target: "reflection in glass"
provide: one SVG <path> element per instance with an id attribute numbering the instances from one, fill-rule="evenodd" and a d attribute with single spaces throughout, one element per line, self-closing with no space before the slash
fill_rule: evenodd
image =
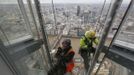
<path id="1" fill-rule="evenodd" d="M 12 41 L 18 39 L 19 38 L 23 38 L 25 36 L 29 35 L 29 33 L 26 27 L 26 25 L 24 21 L 24 18 L 23 18 L 19 8 L 18 5 L 19 4 L 13 3 L 8 2 L 10 3 L 6 3 L 9 1 L 6 2 L 4 1 L 0 3 L 0 12 L 1 10 L 0 17 L 0 26 L 1 30 L 3 30 L 6 36 L 11 43 L 12 43 Z M 19 40 L 15 41 L 17 42 Z"/>

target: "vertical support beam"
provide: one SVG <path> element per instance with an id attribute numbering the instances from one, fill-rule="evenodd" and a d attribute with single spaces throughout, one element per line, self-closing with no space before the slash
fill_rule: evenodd
<path id="1" fill-rule="evenodd" d="M 101 10 L 100 13 L 99 17 L 95 25 L 96 26 L 95 29 L 97 31 L 99 27 L 97 27 L 99 23 L 100 25 L 100 20 L 102 16 L 105 4 L 106 4 L 106 0 L 104 0 L 104 2 Z"/>
<path id="2" fill-rule="evenodd" d="M 27 0 L 28 5 L 31 15 L 31 16 L 33 20 L 33 22 L 35 26 L 37 33 L 38 39 L 42 39 L 40 37 L 40 34 L 38 30 L 36 19 L 34 15 L 34 10 L 33 12 L 32 4 L 31 0 Z M 43 67 L 44 66 L 43 68 L 47 70 L 49 68 L 48 65 L 48 64 L 45 54 L 43 47 L 41 47 L 42 56 L 40 57 L 42 57 L 41 60 L 42 58 L 44 63 L 45 60 L 46 65 L 46 67 L 43 62 Z M 38 54 L 41 54 L 39 51 Z"/>
<path id="3" fill-rule="evenodd" d="M 31 14 L 32 20 L 33 18 L 33 23 L 36 29 L 38 38 L 40 39 L 40 37 L 37 25 L 36 18 L 35 18 L 32 6 L 31 0 L 27 0 L 28 6 Z"/>
<path id="4" fill-rule="evenodd" d="M 101 67 L 101 66 L 105 60 L 105 58 L 107 55 L 109 50 L 113 44 L 113 43 L 117 37 L 117 36 L 119 33 L 127 18 L 130 13 L 132 8 L 133 8 L 134 0 L 131 0 L 126 11 L 125 12 L 125 13 L 121 21 L 115 34 L 114 37 L 111 42 L 108 49 L 105 54 L 105 55 L 102 60 L 95 74 L 96 75 L 97 75 L 97 74 L 99 71 Z"/>
<path id="5" fill-rule="evenodd" d="M 52 1 L 52 9 L 54 18 L 54 22 L 55 28 L 57 31 L 57 27 L 56 24 L 57 26 L 57 22 L 56 18 L 54 5 L 53 0 Z"/>
<path id="6" fill-rule="evenodd" d="M 94 68 L 99 56 L 101 52 L 103 47 L 104 47 L 105 41 L 107 37 L 109 32 L 112 25 L 112 23 L 114 19 L 116 16 L 117 11 L 120 6 L 122 2 L 122 0 L 114 0 L 114 3 L 113 3 L 108 15 L 107 20 L 106 18 L 105 26 L 106 26 L 104 30 L 100 41 L 94 56 L 92 61 L 91 62 L 91 66 L 90 66 L 88 71 L 87 74 L 87 75 L 91 75 L 92 72 Z"/>
<path id="7" fill-rule="evenodd" d="M 35 4 L 35 5 L 37 12 L 38 17 L 41 28 L 43 39 L 44 45 L 47 53 L 48 59 L 50 66 L 50 67 L 54 66 L 52 64 L 52 59 L 51 58 L 49 46 L 47 36 L 45 29 L 43 25 L 44 25 L 43 17 L 42 17 L 40 5 L 39 0 L 34 0 Z"/>

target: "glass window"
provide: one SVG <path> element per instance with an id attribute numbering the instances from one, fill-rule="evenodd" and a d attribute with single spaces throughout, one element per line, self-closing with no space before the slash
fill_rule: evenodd
<path id="1" fill-rule="evenodd" d="M 51 1 L 47 1 L 50 3 L 43 3 L 45 2 L 41 0 L 40 3 L 41 1 L 41 11 L 43 16 L 44 22 L 45 31 L 47 32 L 48 38 L 50 45 L 50 47 L 52 47 L 56 41 L 59 35 L 59 34 L 63 34 L 61 32 L 62 27 L 63 29 L 64 24 L 61 22 L 65 22 L 63 21 L 64 17 L 65 16 L 61 16 L 62 14 L 62 10 L 60 11 L 58 10 L 62 8 L 58 5 L 60 7 L 58 8 L 57 9 L 57 5 L 54 4 L 54 10 L 52 10 L 53 8 Z"/>
<path id="2" fill-rule="evenodd" d="M 115 39 L 115 43 L 122 45 L 126 47 L 134 49 L 134 40 L 133 42 L 134 38 L 133 40 L 134 36 L 134 14 L 133 16 L 134 11 L 134 9 L 133 11 L 134 5 L 130 11 L 130 14 L 128 15 L 126 20 L 122 26 L 122 27 L 118 35 L 116 41 Z M 123 8 L 125 9 L 127 7 L 125 4 Z M 126 46 L 126 44 L 127 44 L 127 45 Z"/>
<path id="3" fill-rule="evenodd" d="M 22 58 L 18 60 L 14 61 L 17 67 L 21 73 L 21 74 L 26 75 L 44 75 L 45 72 L 45 75 L 47 75 L 46 72 L 47 74 L 46 69 L 46 67 L 44 70 L 44 64 L 40 53 L 38 52 L 40 51 L 37 51 L 29 55 L 25 56 Z"/>
<path id="4" fill-rule="evenodd" d="M 1 57 L 0 55 L 0 67 L 1 65 L 0 69 L 0 73 L 3 75 L 13 75 L 13 74 L 4 61 Z"/>
<path id="5" fill-rule="evenodd" d="M 0 0 L 0 40 L 2 40 L 6 48 L 9 55 L 12 59 L 11 59 L 14 64 L 15 62 L 15 65 L 21 74 L 22 75 L 46 75 L 43 73 L 46 73 L 44 67 L 43 58 L 42 60 L 42 55 L 41 55 L 39 50 L 36 51 L 30 54 L 29 49 L 25 48 L 25 46 L 23 46 L 27 43 L 31 43 L 30 44 L 35 41 L 30 42 L 32 41 L 31 40 L 24 43 L 24 41 L 28 40 L 29 39 L 33 38 L 31 31 L 32 28 L 35 32 L 33 22 L 30 13 L 29 9 L 26 9 L 26 14 L 23 12 L 22 14 L 22 11 L 25 11 L 24 9 L 20 8 L 18 2 L 20 0 Z M 29 8 L 28 7 L 25 0 L 24 3 L 24 7 L 27 8 Z M 17 58 L 20 58 L 16 60 L 15 60 L 16 58 L 14 58 L 12 57 L 16 55 Z M 18 53 L 25 49 L 24 53 Z M 21 55 L 25 55 L 24 57 L 20 57 Z M 27 20 L 26 18 L 27 15 Z M 29 22 L 31 23 L 26 23 Z M 10 45 L 13 44 L 15 45 Z M 28 44 L 27 46 L 29 46 Z M 30 25 L 27 25 L 28 24 Z M 18 44 L 15 44 L 16 43 Z"/>
<path id="6" fill-rule="evenodd" d="M 40 28 L 39 22 L 37 21 L 39 21 L 37 16 L 37 12 L 36 12 L 34 0 L 28 0 L 30 1 L 26 0 L 22 0 L 24 4 L 25 9 L 27 14 L 28 19 L 30 23 L 30 27 L 32 31 L 33 36 L 36 38 L 40 37 L 41 34 L 39 33 L 41 32 L 39 28 Z"/>
<path id="7" fill-rule="evenodd" d="M 133 16 L 134 10 L 133 11 L 134 6 L 131 10 L 130 14 L 127 16 L 127 20 L 125 22 L 122 26 L 120 33 L 118 34 L 116 39 L 114 43 L 116 43 L 125 47 L 131 48 L 134 49 L 134 44 L 133 39 L 134 35 L 133 34 L 134 30 L 133 32 L 134 28 L 133 30 L 134 26 L 134 21 L 133 23 L 134 19 L 134 14 Z M 127 69 L 126 67 L 122 66 L 119 64 L 118 64 L 111 60 L 107 59 L 106 59 L 101 67 L 101 69 L 99 71 L 98 75 L 103 75 L 102 73 L 104 73 L 104 75 L 128 75 L 131 73 L 131 70 Z M 118 10 L 116 15 L 112 24 L 112 27 L 109 33 L 107 40 L 105 44 L 106 44 L 108 47 L 110 43 L 120 23 L 127 8 L 130 1 L 131 0 L 124 1 L 126 0 L 123 0 L 123 2 Z M 96 68 L 98 65 L 97 63 Z"/>
<path id="8" fill-rule="evenodd" d="M 8 0 L 4 1 L 6 0 L 1 0 L 0 3 L 0 12 L 1 10 L 0 17 L 0 30 L 1 30 L 3 31 L 5 36 L 6 36 L 10 43 L 14 43 L 24 40 L 28 38 L 29 38 L 33 37 L 29 35 L 31 35 L 31 33 L 28 26 L 27 26 L 23 16 L 21 12 L 17 3 L 17 0 Z"/>
<path id="9" fill-rule="evenodd" d="M 134 40 L 133 42 L 134 38 L 133 40 L 134 34 L 134 14 L 133 16 L 134 11 L 132 10 L 130 15 L 129 13 L 129 17 L 128 15 L 127 19 L 123 25 L 123 26 L 117 38 L 117 40 L 124 41 L 125 42 L 134 44 Z M 132 9 L 133 9 L 133 8 L 132 7 Z"/>
<path id="10" fill-rule="evenodd" d="M 127 20 L 125 22 L 122 26 L 121 30 L 117 36 L 116 41 L 116 42 L 121 41 L 129 43 L 133 43 L 132 39 L 133 41 L 133 35 L 134 37 L 133 32 L 134 32 L 132 28 L 134 27 L 133 20 L 134 20 L 133 16 L 132 12 L 133 14 L 133 10 L 131 8 L 131 11 L 129 15 L 127 16 Z M 126 10 L 127 10 L 128 4 L 129 4 L 130 0 L 127 1 L 123 0 L 123 1 L 119 9 L 118 10 L 116 15 L 112 24 L 111 30 L 110 30 L 106 43 L 107 47 L 109 45 L 113 37 L 114 36 L 117 29 L 124 15 Z"/>

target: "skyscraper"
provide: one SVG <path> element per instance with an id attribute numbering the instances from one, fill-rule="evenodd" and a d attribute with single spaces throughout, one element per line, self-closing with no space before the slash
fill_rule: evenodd
<path id="1" fill-rule="evenodd" d="M 80 16 L 80 13 L 81 9 L 79 5 L 77 7 L 77 14 L 75 15 Z"/>

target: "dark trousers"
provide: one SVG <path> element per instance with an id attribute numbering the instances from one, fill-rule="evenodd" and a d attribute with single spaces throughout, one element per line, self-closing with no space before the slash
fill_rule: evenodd
<path id="1" fill-rule="evenodd" d="M 89 51 L 85 49 L 81 49 L 80 48 L 79 53 L 83 59 L 84 61 L 84 65 L 86 72 L 88 71 L 90 59 L 90 52 L 87 52 Z"/>
<path id="2" fill-rule="evenodd" d="M 86 52 L 82 52 L 81 55 L 84 61 L 84 66 L 87 73 L 89 67 L 90 55 Z"/>
<path id="3" fill-rule="evenodd" d="M 90 55 L 92 52 L 94 56 L 95 52 L 95 48 L 92 48 L 92 50 L 89 50 L 80 48 L 79 53 L 83 59 L 84 61 L 84 65 L 86 72 L 87 72 L 90 66 L 89 64 L 91 59 Z"/>
<path id="4" fill-rule="evenodd" d="M 58 63 L 56 64 L 49 70 L 47 75 L 64 75 L 66 72 L 66 66 L 62 63 Z"/>

